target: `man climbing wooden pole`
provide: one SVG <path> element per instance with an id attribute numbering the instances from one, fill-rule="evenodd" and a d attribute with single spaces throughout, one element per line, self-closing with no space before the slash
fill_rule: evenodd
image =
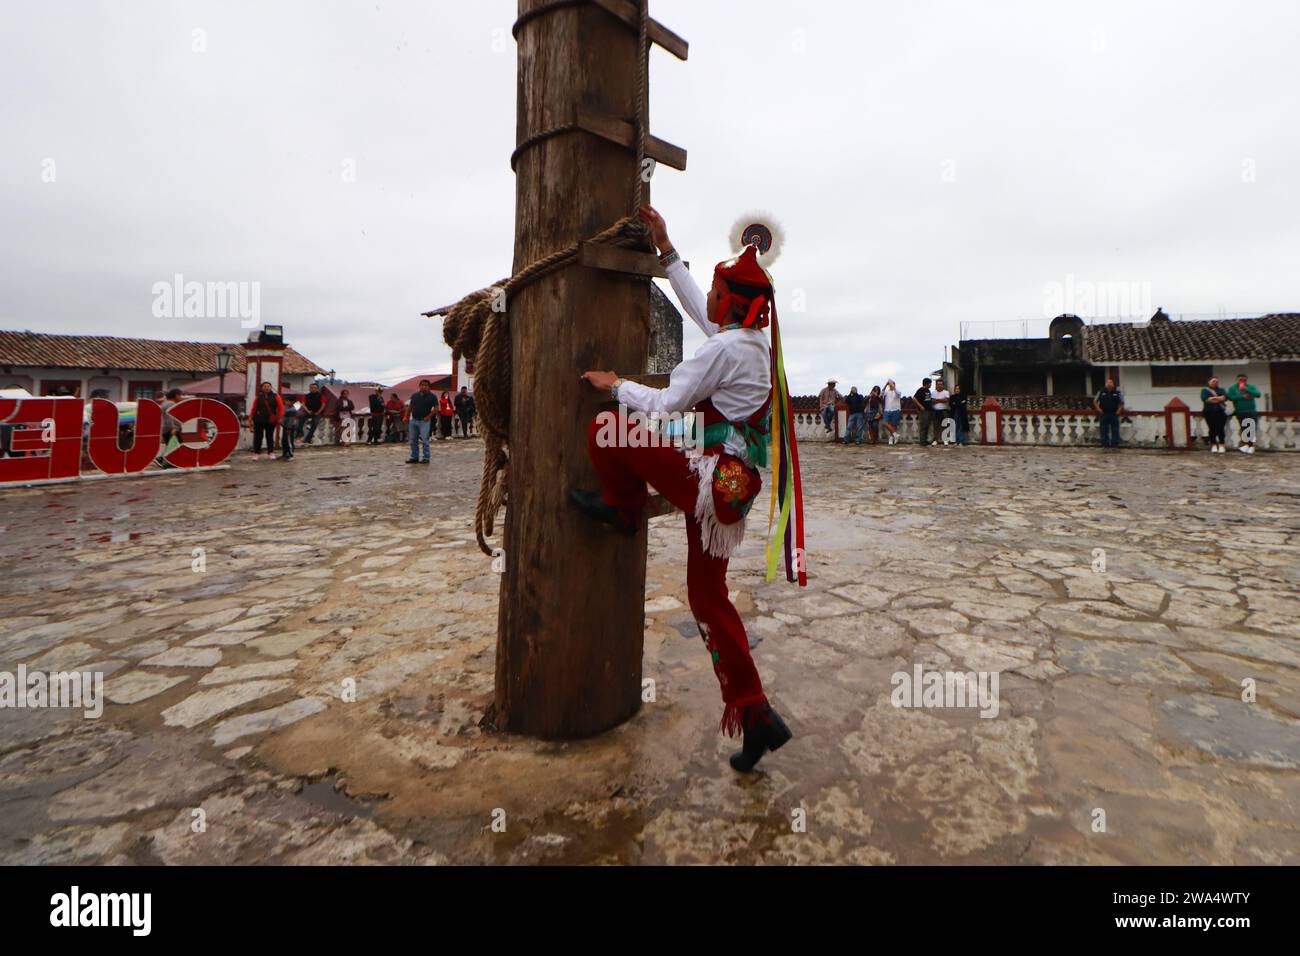
<path id="1" fill-rule="evenodd" d="M 586 424 L 608 401 L 584 386 L 579 374 L 591 367 L 645 368 L 651 308 L 647 276 L 664 274 L 633 214 L 649 197 L 649 176 L 655 161 L 684 167 L 685 152 L 655 138 L 646 131 L 648 44 L 657 42 L 684 60 L 687 44 L 650 19 L 640 0 L 521 0 L 514 32 L 518 46 L 517 147 L 510 160 L 517 173 L 514 277 L 428 315 L 445 314 L 444 334 L 454 350 L 476 359 L 476 399 L 484 418 L 487 459 L 478 519 L 481 545 L 500 495 L 500 467 L 508 459 L 504 482 L 506 502 L 493 722 L 499 729 L 556 739 L 584 737 L 609 729 L 630 717 L 640 706 L 644 615 L 645 533 L 614 541 L 566 504 L 567 489 L 595 478 L 586 453 Z M 508 406 L 492 407 L 508 389 Z"/>
<path id="2" fill-rule="evenodd" d="M 773 578 L 779 548 L 786 550 L 787 579 L 805 585 L 802 496 L 792 414 L 782 356 L 774 283 L 759 257 L 773 260 L 780 249 L 778 227 L 746 214 L 732 227 L 737 257 L 717 264 L 707 296 L 686 270 L 659 213 L 648 205 L 639 210 L 678 298 L 707 341 L 691 358 L 675 366 L 664 389 L 634 382 L 609 369 L 588 369 L 583 378 L 599 392 L 608 391 L 620 404 L 618 413 L 602 411 L 589 426 L 589 451 L 600 479 L 600 491 L 575 488 L 569 494 L 574 506 L 603 526 L 626 534 L 641 529 L 649 487 L 684 511 L 688 546 L 686 577 L 689 603 L 717 675 L 724 704 L 720 729 L 732 736 L 743 732 L 743 748 L 729 757 L 732 768 L 749 773 L 765 754 L 779 749 L 794 736 L 769 701 L 750 651 L 743 620 L 730 599 L 726 581 L 730 559 L 745 536 L 747 517 L 763 483 L 759 469 L 771 465 L 773 481 L 769 525 L 768 578 Z M 629 424 L 631 414 L 671 415 L 694 412 L 691 447 L 662 444 L 645 424 Z M 612 428 L 620 418 L 627 427 Z M 770 325 L 770 345 L 763 331 Z"/>

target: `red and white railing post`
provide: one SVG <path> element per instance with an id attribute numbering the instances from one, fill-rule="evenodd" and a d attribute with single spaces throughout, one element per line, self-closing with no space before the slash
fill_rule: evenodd
<path id="1" fill-rule="evenodd" d="M 987 397 L 979 409 L 981 424 L 981 444 L 1001 445 L 1003 441 L 1002 428 L 1002 407 L 995 397 Z"/>
<path id="2" fill-rule="evenodd" d="M 1166 431 L 1167 448 L 1171 450 L 1190 450 L 1193 446 L 1191 426 L 1191 413 L 1188 405 L 1175 396 L 1164 407 L 1164 412 Z"/>

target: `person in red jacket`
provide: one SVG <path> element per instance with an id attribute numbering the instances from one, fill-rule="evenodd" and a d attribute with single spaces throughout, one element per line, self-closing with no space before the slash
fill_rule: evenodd
<path id="1" fill-rule="evenodd" d="M 282 397 L 275 392 L 270 382 L 264 381 L 254 401 L 253 407 L 250 411 L 250 422 L 254 435 L 253 456 L 254 460 L 260 460 L 262 456 L 262 441 L 265 436 L 268 459 L 276 459 L 274 442 L 275 430 L 283 418 L 284 406 Z"/>
<path id="2" fill-rule="evenodd" d="M 444 440 L 450 438 L 452 434 L 453 420 L 455 413 L 455 407 L 448 392 L 444 391 L 441 395 L 439 403 L 439 439 Z"/>
<path id="3" fill-rule="evenodd" d="M 386 422 L 385 441 L 404 440 L 403 430 L 404 405 L 396 392 L 392 392 L 386 404 Z"/>

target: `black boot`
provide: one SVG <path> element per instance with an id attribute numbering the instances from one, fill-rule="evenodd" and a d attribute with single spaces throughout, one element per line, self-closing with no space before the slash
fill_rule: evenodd
<path id="1" fill-rule="evenodd" d="M 766 752 L 777 750 L 792 738 L 793 734 L 776 711 L 769 704 L 763 713 L 744 729 L 744 740 L 742 750 L 732 754 L 729 760 L 731 767 L 738 772 L 746 773 L 751 772 Z"/>
<path id="2" fill-rule="evenodd" d="M 568 496 L 571 503 L 590 518 L 608 526 L 622 534 L 629 536 L 635 535 L 639 526 L 617 509 L 606 504 L 599 493 L 572 488 Z"/>

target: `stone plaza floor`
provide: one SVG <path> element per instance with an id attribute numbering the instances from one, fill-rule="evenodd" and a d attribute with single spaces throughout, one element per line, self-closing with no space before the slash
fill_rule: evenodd
<path id="1" fill-rule="evenodd" d="M 1300 863 L 1300 454 L 1228 455 L 1056 448 L 802 447 L 808 513 L 809 588 L 763 582 L 760 522 L 732 564 L 732 585 L 769 692 L 797 736 L 744 779 L 727 768 L 716 681 L 686 605 L 682 516 L 651 522 L 644 675 L 655 681 L 655 699 L 623 726 L 589 741 L 548 743 L 486 731 L 478 723 L 492 696 L 498 577 L 473 542 L 472 517 L 482 445 L 473 439 L 436 445 L 432 467 L 405 467 L 403 447 L 307 450 L 291 463 L 235 460 L 227 471 L 0 491 L 0 671 L 100 670 L 108 702 L 99 720 L 59 709 L 0 709 L 0 863 L 124 863 Z M 968 708 L 892 706 L 893 674 L 926 671 L 997 672 L 999 712 L 988 719 Z"/>

